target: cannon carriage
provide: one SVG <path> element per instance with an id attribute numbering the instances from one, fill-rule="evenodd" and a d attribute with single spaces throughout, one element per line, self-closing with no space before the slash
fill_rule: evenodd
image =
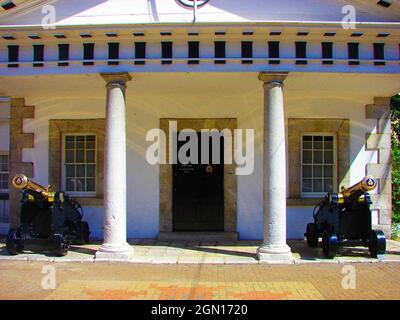
<path id="1" fill-rule="evenodd" d="M 368 192 L 374 190 L 378 184 L 372 176 L 365 176 L 360 182 L 349 188 L 342 188 L 341 193 L 329 193 L 314 209 L 313 213 L 314 223 L 308 223 L 305 235 L 307 243 L 309 247 L 318 247 L 319 242 L 319 238 L 322 238 L 322 248 L 324 256 L 331 259 L 335 257 L 338 247 L 342 245 L 357 245 L 361 244 L 369 248 L 370 256 L 376 257 L 385 253 L 386 249 L 386 239 L 384 233 L 380 230 L 373 230 L 372 226 L 370 205 L 372 204 L 371 198 Z"/>
<path id="2" fill-rule="evenodd" d="M 13 178 L 13 186 L 22 191 L 20 218 L 20 227 L 16 229 L 12 228 L 9 231 L 6 240 L 6 246 L 9 253 L 13 255 L 20 253 L 24 250 L 24 245 L 27 240 L 40 239 L 44 239 L 49 241 L 53 244 L 55 252 L 59 256 L 65 256 L 68 252 L 69 248 L 71 244 L 84 244 L 89 242 L 90 229 L 87 222 L 83 221 L 83 210 L 79 203 L 73 200 L 64 192 L 55 192 L 51 191 L 50 186 L 44 187 L 30 180 L 25 175 L 18 175 Z"/>

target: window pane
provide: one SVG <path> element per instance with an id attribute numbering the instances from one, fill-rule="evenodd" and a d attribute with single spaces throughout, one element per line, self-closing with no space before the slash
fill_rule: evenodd
<path id="1" fill-rule="evenodd" d="M 87 192 L 91 192 L 95 191 L 95 179 L 86 179 L 86 190 Z"/>
<path id="2" fill-rule="evenodd" d="M 303 149 L 312 149 L 312 142 L 311 138 L 313 137 L 304 136 L 303 139 Z"/>
<path id="3" fill-rule="evenodd" d="M 87 150 L 86 153 L 86 162 L 89 163 L 94 163 L 95 161 L 95 150 Z"/>
<path id="4" fill-rule="evenodd" d="M 89 149 L 95 149 L 95 136 L 86 136 L 86 148 Z"/>
<path id="5" fill-rule="evenodd" d="M 0 171 L 3 172 L 8 172 L 8 163 L 0 163 Z"/>
<path id="6" fill-rule="evenodd" d="M 331 179 L 324 179 L 324 192 L 333 192 L 333 180 Z"/>
<path id="7" fill-rule="evenodd" d="M 324 149 L 327 150 L 333 150 L 333 141 L 332 137 L 325 137 L 324 145 Z M 327 138 L 331 138 L 331 140 L 327 140 Z"/>
<path id="8" fill-rule="evenodd" d="M 333 177 L 333 166 L 331 165 L 325 165 L 324 168 L 324 177 L 329 177 L 329 178 Z"/>
<path id="9" fill-rule="evenodd" d="M 312 162 L 312 151 L 303 151 L 303 163 L 305 164 L 309 163 L 310 165 Z"/>
<path id="10" fill-rule="evenodd" d="M 73 137 L 66 137 L 65 148 L 68 149 L 74 149 L 75 147 L 75 142 Z"/>
<path id="11" fill-rule="evenodd" d="M 77 178 L 76 181 L 76 190 L 77 192 L 81 192 L 85 191 L 85 178 Z"/>
<path id="12" fill-rule="evenodd" d="M 77 136 L 76 139 L 76 148 L 79 149 L 84 149 L 84 147 L 85 137 L 83 136 Z"/>
<path id="13" fill-rule="evenodd" d="M 325 151 L 324 154 L 324 162 L 329 164 L 333 164 L 334 163 L 333 158 L 333 152 L 331 151 Z"/>
<path id="14" fill-rule="evenodd" d="M 85 165 L 77 165 L 76 168 L 76 177 L 85 177 Z"/>
<path id="15" fill-rule="evenodd" d="M 310 179 L 303 179 L 302 190 L 304 192 L 312 192 L 312 180 Z"/>
<path id="16" fill-rule="evenodd" d="M 8 155 L 0 155 L 0 171 L 3 172 L 7 172 L 9 171 L 8 166 Z"/>
<path id="17" fill-rule="evenodd" d="M 65 156 L 65 162 L 68 163 L 73 163 L 74 161 L 74 150 L 67 150 Z"/>
<path id="18" fill-rule="evenodd" d="M 313 182 L 313 192 L 323 192 L 323 183 L 322 185 L 323 180 L 321 179 L 314 179 Z"/>
<path id="19" fill-rule="evenodd" d="M 303 177 L 306 178 L 311 178 L 312 176 L 312 166 L 309 165 L 305 166 L 304 164 L 303 169 Z"/>
<path id="20" fill-rule="evenodd" d="M 323 137 L 319 136 L 315 136 L 314 139 L 314 144 L 313 142 L 314 149 L 320 149 L 320 150 L 322 149 L 322 145 Z"/>
<path id="21" fill-rule="evenodd" d="M 66 181 L 66 191 L 75 191 L 75 179 L 71 178 L 67 178 Z"/>
<path id="22" fill-rule="evenodd" d="M 66 165 L 66 175 L 67 179 L 69 177 L 75 177 L 75 165 Z"/>
<path id="23" fill-rule="evenodd" d="M 86 176 L 89 177 L 95 177 L 95 165 L 87 165 L 86 168 Z"/>
<path id="24" fill-rule="evenodd" d="M 322 166 L 314 166 L 313 169 L 313 175 L 314 179 L 316 177 L 320 177 L 324 176 L 322 174 Z"/>
<path id="25" fill-rule="evenodd" d="M 322 155 L 322 151 L 314 151 L 314 163 L 318 164 L 322 164 L 323 162 Z"/>
<path id="26" fill-rule="evenodd" d="M 84 150 L 76 150 L 76 162 L 79 163 L 83 163 L 84 161 Z"/>
<path id="27" fill-rule="evenodd" d="M 0 189 L 7 190 L 8 188 L 8 182 L 7 180 L 3 180 L 1 183 Z"/>

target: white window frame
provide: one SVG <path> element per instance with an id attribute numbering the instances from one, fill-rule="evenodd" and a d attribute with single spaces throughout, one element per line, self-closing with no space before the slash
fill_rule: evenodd
<path id="1" fill-rule="evenodd" d="M 305 132 L 301 134 L 300 141 L 301 158 L 300 169 L 301 174 L 300 181 L 300 189 L 302 198 L 310 198 L 323 197 L 328 193 L 324 192 L 303 192 L 303 136 L 329 136 L 333 137 L 333 162 L 334 160 L 333 167 L 333 192 L 337 192 L 338 168 L 337 161 L 338 163 L 337 144 L 337 133 L 331 132 Z"/>
<path id="2" fill-rule="evenodd" d="M 94 133 L 89 133 L 91 132 L 85 133 L 80 132 L 78 133 L 64 133 L 62 136 L 62 171 L 61 177 L 62 181 L 62 190 L 65 190 L 68 194 L 69 195 L 73 197 L 88 197 L 86 198 L 96 197 L 97 193 L 97 181 L 98 177 L 97 172 L 98 161 L 97 157 L 98 147 L 98 138 L 96 134 Z M 65 139 L 66 136 L 89 136 L 87 135 L 91 135 L 95 136 L 96 141 L 95 142 L 95 191 L 85 192 L 76 192 L 66 191 L 66 173 L 65 152 L 66 148 Z"/>
<path id="3" fill-rule="evenodd" d="M 0 155 L 4 155 L 8 156 L 8 172 L 5 172 L 0 171 L 0 173 L 4 174 L 7 173 L 9 176 L 10 178 L 10 166 L 9 151 L 0 151 Z M 9 190 L 10 186 L 10 184 L 8 189 L 2 189 L 0 186 L 0 193 L 9 193 L 10 189 Z"/>

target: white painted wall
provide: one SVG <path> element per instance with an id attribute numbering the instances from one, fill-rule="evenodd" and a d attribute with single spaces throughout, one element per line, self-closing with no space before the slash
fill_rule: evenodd
<path id="1" fill-rule="evenodd" d="M 145 156 L 146 147 L 145 136 L 148 130 L 159 127 L 159 119 L 165 117 L 197 118 L 202 117 L 237 117 L 239 128 L 254 128 L 256 133 L 255 150 L 255 170 L 251 176 L 238 176 L 238 229 L 241 239 L 262 239 L 262 152 L 263 90 L 256 73 L 233 73 L 157 73 L 133 74 L 133 80 L 127 84 L 127 116 L 128 210 L 128 237 L 156 237 L 158 233 L 159 191 L 159 169 L 146 163 Z M 351 182 L 354 183 L 364 175 L 366 162 L 376 161 L 376 152 L 365 151 L 365 133 L 374 131 L 375 121 L 365 119 L 365 105 L 373 102 L 373 96 L 390 96 L 399 90 L 399 75 L 291 73 L 285 83 L 286 117 L 317 118 L 349 118 L 351 122 Z M 24 151 L 24 161 L 33 161 L 35 177 L 38 183 L 46 184 L 48 179 L 48 119 L 75 119 L 104 117 L 106 92 L 104 80 L 98 75 L 55 75 L 34 77 L 11 77 L 4 81 L 0 80 L 0 86 L 11 95 L 25 97 L 27 105 L 35 105 L 35 120 L 24 120 L 24 131 L 35 133 L 35 147 Z M 312 219 L 312 208 L 288 208 L 288 238 L 302 238 L 306 223 Z M 90 224 L 94 236 L 102 237 L 102 208 L 85 208 L 85 215 Z"/>
<path id="2" fill-rule="evenodd" d="M 389 9 L 376 5 L 376 1 L 367 1 L 355 0 L 351 1 L 313 0 L 224 0 L 211 0 L 208 4 L 198 9 L 197 22 L 235 22 L 258 21 L 342 21 L 343 17 L 342 8 L 346 5 L 353 5 L 356 9 L 357 21 L 370 22 L 398 22 L 399 14 L 399 4 L 395 1 Z M 62 25 L 87 24 L 112 24 L 147 23 L 192 22 L 193 18 L 192 9 L 182 6 L 175 0 L 100 0 L 57 0 L 48 2 L 55 7 L 57 15 L 56 22 Z M 3 14 L 0 24 L 40 24 L 45 14 L 42 13 L 42 4 L 27 9 L 22 9 L 20 14 L 18 8 L 12 10 L 7 14 Z"/>

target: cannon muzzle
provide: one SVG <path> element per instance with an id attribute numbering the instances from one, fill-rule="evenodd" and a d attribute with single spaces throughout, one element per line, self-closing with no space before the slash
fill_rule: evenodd
<path id="1" fill-rule="evenodd" d="M 348 188 L 343 188 L 341 192 L 344 198 L 350 200 L 354 200 L 360 197 L 364 194 L 375 189 L 377 186 L 377 180 L 371 176 L 365 176 L 361 181 L 354 185 Z"/>
<path id="2" fill-rule="evenodd" d="M 31 180 L 29 180 L 26 176 L 22 174 L 19 174 L 14 177 L 12 181 L 13 185 L 16 189 L 18 189 L 26 191 L 35 195 L 38 195 L 45 199 L 46 199 L 52 196 L 52 192 L 50 190 L 51 186 L 45 187 L 41 186 L 41 185 L 36 183 Z"/>

